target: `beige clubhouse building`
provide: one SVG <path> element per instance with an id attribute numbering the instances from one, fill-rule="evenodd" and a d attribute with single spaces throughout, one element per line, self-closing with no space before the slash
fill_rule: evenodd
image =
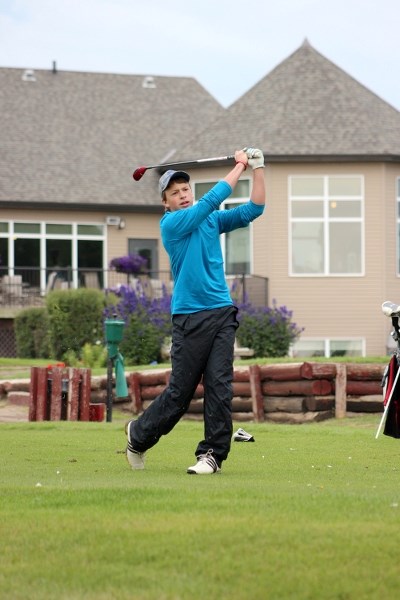
<path id="1" fill-rule="evenodd" d="M 387 354 L 391 322 L 380 310 L 385 299 L 400 303 L 399 267 L 400 189 L 400 113 L 313 48 L 307 41 L 228 108 L 224 108 L 193 78 L 70 72 L 59 71 L 55 62 L 47 71 L 0 67 L 1 150 L 0 155 L 0 278 L 8 278 L 27 266 L 35 276 L 34 284 L 44 294 L 50 273 L 57 266 L 71 269 L 71 286 L 82 285 L 78 274 L 83 268 L 103 271 L 98 285 L 106 287 L 110 259 L 137 251 L 147 256 L 152 272 L 168 273 L 169 261 L 160 241 L 159 224 L 162 211 L 157 185 L 162 169 L 149 169 L 138 183 L 132 180 L 132 172 L 140 165 L 175 163 L 189 172 L 197 198 L 227 171 L 229 162 L 193 163 L 195 159 L 229 155 L 245 145 L 261 147 L 266 160 L 267 207 L 263 216 L 249 227 L 222 238 L 227 280 L 238 275 L 257 276 L 268 281 L 268 303 L 287 307 L 304 333 L 293 349 L 293 356 L 370 356 Z M 246 171 L 234 195 L 220 209 L 225 210 L 249 197 L 251 175 Z M 4 297 L 0 305 L 0 321 L 11 318 Z"/>

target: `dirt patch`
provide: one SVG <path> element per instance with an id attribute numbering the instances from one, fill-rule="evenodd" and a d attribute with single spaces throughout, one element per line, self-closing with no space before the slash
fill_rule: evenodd
<path id="1" fill-rule="evenodd" d="M 29 407 L 27 406 L 15 405 L 11 403 L 4 402 L 0 402 L 0 423 L 24 422 L 28 422 L 29 412 Z"/>

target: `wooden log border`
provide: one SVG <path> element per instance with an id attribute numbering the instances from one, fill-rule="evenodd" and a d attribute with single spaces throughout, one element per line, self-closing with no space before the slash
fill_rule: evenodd
<path id="1" fill-rule="evenodd" d="M 344 418 L 349 412 L 382 412 L 383 408 L 381 381 L 385 365 L 368 364 L 324 363 L 293 363 L 243 367 L 234 369 L 232 412 L 234 421 L 266 421 L 295 423 L 324 420 L 328 418 Z M 163 372 L 151 372 L 133 373 L 128 376 L 130 395 L 130 403 L 127 407 L 132 413 L 138 415 L 146 409 L 168 383 L 170 370 Z M 193 419 L 202 419 L 204 387 L 200 381 L 185 417 Z"/>
<path id="2" fill-rule="evenodd" d="M 268 365 L 253 365 L 234 369 L 232 387 L 233 391 L 232 412 L 234 421 L 263 421 L 296 423 L 322 420 L 328 418 L 343 418 L 349 415 L 363 413 L 382 413 L 383 407 L 381 381 L 386 364 L 328 363 L 299 362 Z M 20 402 L 24 393 L 29 400 L 29 420 L 36 421 L 65 419 L 70 420 L 90 420 L 90 405 L 106 402 L 107 377 L 91 377 L 90 369 L 52 368 L 52 382 L 49 390 L 48 368 L 32 367 L 30 380 L 0 381 L 0 397 Z M 123 409 L 134 415 L 140 415 L 167 385 L 170 377 L 170 369 L 165 370 L 132 372 L 126 374 L 129 393 L 129 399 L 112 398 L 115 404 L 121 404 Z M 203 419 L 204 388 L 201 381 L 184 418 Z M 66 379 L 68 381 L 67 406 L 63 400 Z"/>

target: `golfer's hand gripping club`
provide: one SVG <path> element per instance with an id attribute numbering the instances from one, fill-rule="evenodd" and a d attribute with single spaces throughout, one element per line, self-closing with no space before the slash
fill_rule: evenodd
<path id="1" fill-rule="evenodd" d="M 253 170 L 259 168 L 264 168 L 264 157 L 262 152 L 260 149 L 252 148 L 244 148 L 245 153 L 246 152 L 248 159 L 248 163 L 249 165 Z"/>

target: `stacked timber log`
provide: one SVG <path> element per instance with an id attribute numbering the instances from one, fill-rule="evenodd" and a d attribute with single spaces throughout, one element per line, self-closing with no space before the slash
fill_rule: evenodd
<path id="1" fill-rule="evenodd" d="M 384 365 L 366 364 L 352 364 L 314 363 L 304 362 L 261 366 L 255 365 L 234 369 L 232 410 L 234 421 L 268 421 L 284 423 L 301 423 L 345 416 L 350 413 L 369 412 L 383 412 L 381 382 Z M 153 372 L 131 373 L 128 378 L 131 399 L 130 410 L 135 414 L 140 414 L 167 385 L 170 374 L 169 370 L 163 372 Z M 202 419 L 204 389 L 201 382 L 197 388 L 185 418 Z"/>
<path id="2" fill-rule="evenodd" d="M 325 363 L 300 362 L 283 364 L 255 365 L 234 368 L 232 409 L 234 421 L 267 421 L 281 423 L 300 423 L 318 421 L 334 417 L 338 418 L 363 413 L 381 413 L 383 409 L 381 381 L 385 365 L 377 364 Z M 129 395 L 128 399 L 113 398 L 114 404 L 118 403 L 126 410 L 136 415 L 142 413 L 169 382 L 170 369 L 166 370 L 132 372 L 127 374 L 127 380 Z M 12 382 L 0 382 L 0 397 L 16 403 L 28 403 L 32 392 L 27 381 L 20 380 Z M 103 377 L 91 377 L 90 386 L 90 404 L 106 403 L 107 379 Z M 203 419 L 204 389 L 201 382 L 196 390 L 185 419 Z"/>
<path id="3" fill-rule="evenodd" d="M 363 364 L 349 364 L 346 366 L 347 378 L 346 388 L 347 402 L 347 413 L 357 413 L 361 412 L 368 413 L 383 412 L 382 391 L 382 379 L 385 365 Z"/>

